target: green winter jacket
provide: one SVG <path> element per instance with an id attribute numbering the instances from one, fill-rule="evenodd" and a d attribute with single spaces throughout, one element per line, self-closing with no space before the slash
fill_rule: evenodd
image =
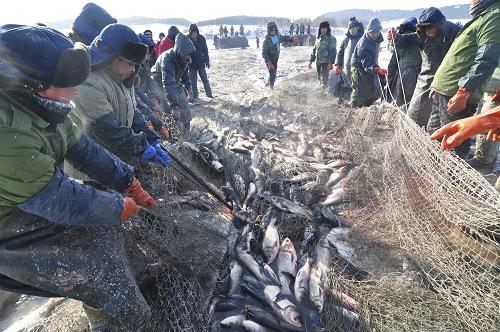
<path id="1" fill-rule="evenodd" d="M 271 60 L 275 65 L 278 61 L 280 53 L 280 47 L 272 43 L 271 36 L 267 35 L 266 36 L 262 46 L 262 55 L 266 63 Z M 278 34 L 278 36 L 280 43 L 286 42 L 290 42 L 292 41 L 292 37 L 288 36 L 284 36 L 280 34 Z"/>
<path id="2" fill-rule="evenodd" d="M 310 60 L 311 63 L 316 61 L 318 65 L 319 64 L 334 64 L 336 56 L 336 38 L 331 35 L 328 34 L 320 36 L 316 41 L 312 52 Z"/>
<path id="3" fill-rule="evenodd" d="M 459 87 L 464 88 L 472 93 L 469 99 L 470 102 L 475 103 L 479 102 L 482 97 L 487 81 L 491 76 L 499 61 L 500 48 L 500 2 L 497 2 L 466 24 L 452 44 L 442 63 L 436 73 L 432 84 L 431 89 L 445 96 L 454 96 Z"/>
<path id="4" fill-rule="evenodd" d="M 407 47 L 396 47 L 391 42 L 389 45 L 389 50 L 393 53 L 388 67 L 398 70 L 398 62 L 400 69 L 415 68 L 420 68 L 422 64 L 422 58 L 420 49 L 418 44 L 412 44 Z M 397 61 L 396 58 L 396 53 L 397 55 Z"/>
<path id="5" fill-rule="evenodd" d="M 17 103 L 11 102 L 0 95 L 0 222 L 9 215 L 17 205 L 26 201 L 42 190 L 53 178 L 57 165 L 61 165 L 68 149 L 79 141 L 82 134 L 68 117 L 54 129 L 50 129 L 47 122 L 24 106 Z"/>

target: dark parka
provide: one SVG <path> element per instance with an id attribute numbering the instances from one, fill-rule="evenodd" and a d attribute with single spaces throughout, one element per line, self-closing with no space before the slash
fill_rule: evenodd
<path id="1" fill-rule="evenodd" d="M 310 59 L 311 63 L 316 61 L 318 65 L 319 64 L 334 64 L 337 52 L 336 46 L 337 42 L 335 37 L 331 35 L 331 28 L 328 26 L 326 35 L 322 35 L 320 31 L 321 27 L 318 31 L 318 36 L 315 43 Z"/>
<path id="2" fill-rule="evenodd" d="M 290 36 L 285 36 L 280 34 L 276 28 L 276 34 L 278 38 L 278 44 L 273 44 L 270 34 L 267 34 L 263 43 L 262 48 L 262 56 L 266 63 L 270 61 L 276 66 L 279 58 L 280 52 L 280 43 L 286 42 L 290 42 L 294 39 Z"/>
<path id="3" fill-rule="evenodd" d="M 380 44 L 383 40 L 382 34 L 375 40 L 371 39 L 366 32 L 363 37 L 358 42 L 353 53 L 351 61 L 353 88 L 353 97 L 356 93 L 356 97 L 351 100 L 354 107 L 368 106 L 374 103 L 377 99 L 381 97 L 381 84 L 378 75 L 373 72 L 374 67 L 378 66 L 378 56 L 380 48 Z"/>
<path id="4" fill-rule="evenodd" d="M 198 69 L 205 66 L 210 64 L 208 49 L 205 37 L 201 35 L 198 28 L 196 24 L 191 24 L 189 29 L 189 33 L 194 31 L 198 32 L 198 36 L 195 40 L 191 39 L 191 40 L 197 50 L 192 54 L 192 61 L 190 65 L 191 68 Z"/>
<path id="5" fill-rule="evenodd" d="M 408 109 L 408 114 L 420 127 L 427 127 L 432 109 L 432 104 L 429 98 L 429 90 L 435 74 L 448 50 L 462 27 L 454 23 L 447 21 L 440 11 L 434 7 L 424 11 L 418 20 L 417 29 L 416 33 L 399 36 L 395 44 L 398 49 L 418 46 L 421 52 L 421 56 L 422 64 L 416 87 Z M 427 25 L 434 25 L 439 27 L 439 35 L 432 37 L 427 36 L 423 28 Z"/>
<path id="6" fill-rule="evenodd" d="M 336 58 L 335 64 L 342 66 L 343 78 L 345 81 L 346 88 L 351 88 L 351 61 L 352 55 L 357 44 L 361 38 L 364 34 L 364 27 L 361 22 L 357 22 L 358 33 L 354 36 L 348 31 L 338 50 Z"/>

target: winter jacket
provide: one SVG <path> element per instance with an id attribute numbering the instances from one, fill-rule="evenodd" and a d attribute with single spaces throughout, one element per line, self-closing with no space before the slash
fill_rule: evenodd
<path id="1" fill-rule="evenodd" d="M 171 39 L 168 37 L 166 37 L 160 42 L 159 47 L 159 55 L 160 55 L 166 51 L 167 51 L 173 48 L 175 44 L 175 42 Z"/>
<path id="2" fill-rule="evenodd" d="M 191 24 L 189 31 L 190 33 L 194 31 L 198 32 L 198 35 L 196 39 L 190 39 L 196 48 L 196 52 L 191 55 L 192 61 L 190 67 L 194 69 L 198 69 L 210 63 L 209 59 L 207 43 L 205 37 L 199 34 L 199 30 L 196 24 Z"/>
<path id="3" fill-rule="evenodd" d="M 353 53 L 351 61 L 351 67 L 352 67 L 364 70 L 366 72 L 373 72 L 374 67 L 378 66 L 378 55 L 380 48 L 380 43 L 384 41 L 381 33 L 375 41 L 369 38 L 366 32 L 359 41 L 356 46 Z"/>
<path id="4" fill-rule="evenodd" d="M 342 42 L 339 48 L 337 55 L 335 64 L 338 64 L 343 67 L 345 63 L 350 66 L 351 57 L 355 47 L 359 40 L 364 34 L 364 30 L 360 28 L 357 35 L 353 36 L 347 31 L 346 36 Z M 345 51 L 350 51 L 346 55 Z"/>
<path id="5" fill-rule="evenodd" d="M 468 100 L 472 103 L 477 103 L 482 98 L 486 84 L 498 64 L 500 51 L 500 2 L 496 2 L 483 12 L 466 24 L 453 43 L 436 73 L 431 88 L 435 91 L 446 96 L 453 96 L 457 91 L 459 87 L 464 88 L 472 93 Z"/>
<path id="6" fill-rule="evenodd" d="M 141 101 L 145 103 L 149 108 L 154 108 L 155 104 L 150 100 L 153 98 L 161 99 L 156 88 L 155 83 L 151 77 L 151 70 L 148 65 L 144 63 L 140 66 L 139 73 L 140 83 L 135 88 L 135 93 L 140 97 Z"/>
<path id="7" fill-rule="evenodd" d="M 182 64 L 180 59 L 173 49 L 171 52 L 165 53 L 162 63 L 161 67 L 162 73 L 162 78 L 163 88 L 170 106 L 178 106 L 178 96 L 179 90 L 177 85 L 182 84 L 188 89 L 192 88 L 189 75 L 189 69 L 187 64 Z"/>
<path id="8" fill-rule="evenodd" d="M 137 111 L 133 88 L 127 88 L 122 81 L 114 77 L 105 68 L 91 73 L 88 79 L 80 88 L 79 92 L 74 99 L 77 108 L 72 117 L 76 124 L 86 132 L 90 137 L 113 153 L 125 160 L 132 162 L 144 153 L 147 145 L 146 141 L 153 143 L 158 140 L 158 136 L 148 128 L 141 113 Z"/>
<path id="9" fill-rule="evenodd" d="M 336 54 L 336 41 L 335 37 L 330 34 L 320 36 L 316 41 L 312 52 L 310 60 L 311 63 L 315 61 L 319 64 L 332 64 L 335 62 Z"/>
<path id="10" fill-rule="evenodd" d="M 274 45 L 272 41 L 271 36 L 267 35 L 266 36 L 262 46 L 262 55 L 266 63 L 270 61 L 275 64 L 278 62 L 280 52 L 280 48 L 278 45 Z M 280 43 L 286 42 L 290 42 L 292 41 L 292 37 L 290 36 L 286 36 L 279 34 L 278 35 L 278 39 Z"/>
<path id="11" fill-rule="evenodd" d="M 403 48 L 394 47 L 395 44 L 390 43 L 389 48 L 393 53 L 389 64 L 389 68 L 397 68 L 398 62 L 401 69 L 412 68 L 420 68 L 422 63 L 422 58 L 419 46 L 416 44 L 411 45 L 407 47 Z"/>
<path id="12" fill-rule="evenodd" d="M 33 105 L 29 105 L 10 95 L 3 93 L 0 97 L 0 176 L 0 228 L 16 207 L 24 212 L 42 217 L 54 223 L 74 225 L 95 225 L 118 224 L 123 207 L 123 197 L 115 192 L 97 190 L 93 187 L 79 183 L 68 177 L 62 168 L 63 160 L 67 161 L 79 170 L 104 185 L 121 192 L 129 186 L 133 179 L 133 171 L 129 166 L 81 133 L 68 116 L 61 124 L 51 125 L 38 115 L 31 111 Z"/>

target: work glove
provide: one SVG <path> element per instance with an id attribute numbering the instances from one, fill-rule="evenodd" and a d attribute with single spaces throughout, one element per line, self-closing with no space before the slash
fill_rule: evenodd
<path id="1" fill-rule="evenodd" d="M 162 121 L 156 115 L 152 114 L 148 115 L 149 120 L 151 123 L 155 131 L 158 131 L 164 126 Z"/>
<path id="2" fill-rule="evenodd" d="M 171 106 L 171 110 L 173 118 L 176 120 L 180 120 L 180 113 L 179 106 L 177 105 L 173 105 L 175 106 Z"/>
<path id="3" fill-rule="evenodd" d="M 130 186 L 124 190 L 124 193 L 128 193 L 135 202 L 139 205 L 148 208 L 154 208 L 155 206 L 155 202 L 153 198 L 143 189 L 140 183 L 137 179 L 138 178 L 134 178 Z"/>
<path id="4" fill-rule="evenodd" d="M 497 137 L 497 130 L 500 125 L 500 109 L 486 113 L 455 121 L 437 130 L 431 137 L 431 139 L 436 140 L 441 139 L 441 146 L 443 150 L 449 150 L 455 148 L 470 137 L 484 132 L 490 130 L 488 134 L 487 139 L 495 140 Z"/>
<path id="5" fill-rule="evenodd" d="M 137 205 L 133 199 L 129 197 L 125 197 L 124 200 L 124 208 L 120 216 L 120 221 L 124 221 L 128 219 L 139 212 L 140 210 L 139 206 Z"/>
<path id="6" fill-rule="evenodd" d="M 153 145 L 153 146 L 156 151 L 156 160 L 157 162 L 162 164 L 165 168 L 171 165 L 171 161 L 169 157 L 165 151 L 163 149 L 160 144 L 161 143 L 157 143 Z"/>
<path id="7" fill-rule="evenodd" d="M 434 98 L 436 94 L 437 93 L 433 90 L 430 90 L 429 95 L 429 97 L 428 97 L 431 101 L 435 99 Z"/>
<path id="8" fill-rule="evenodd" d="M 493 94 L 492 99 L 493 102 L 498 103 L 500 102 L 500 87 L 498 88 L 497 88 Z"/>
<path id="9" fill-rule="evenodd" d="M 206 64 L 206 68 L 209 69 L 210 69 L 210 64 L 208 61 Z"/>
<path id="10" fill-rule="evenodd" d="M 465 89 L 463 88 L 459 88 L 457 92 L 448 102 L 448 107 L 447 112 L 452 113 L 456 113 L 462 111 L 466 108 L 467 99 L 468 99 L 471 93 Z"/>
<path id="11" fill-rule="evenodd" d="M 373 69 L 373 72 L 379 75 L 380 76 L 381 76 L 385 77 L 387 74 L 387 70 L 381 68 L 377 66 L 376 65 Z"/>
<path id="12" fill-rule="evenodd" d="M 169 140 L 170 136 L 168 130 L 164 127 L 163 127 L 159 130 L 160 134 L 164 140 Z"/>
<path id="13" fill-rule="evenodd" d="M 388 30 L 387 34 L 387 38 L 390 42 L 391 41 L 395 42 L 397 40 L 398 36 L 397 31 L 396 33 L 396 29 L 392 28 Z"/>
<path id="14" fill-rule="evenodd" d="M 340 76 L 342 72 L 342 66 L 338 64 L 335 64 L 336 75 Z"/>
<path id="15" fill-rule="evenodd" d="M 329 71 L 333 70 L 333 64 L 329 63 L 328 65 L 328 69 Z"/>
<path id="16" fill-rule="evenodd" d="M 271 60 L 270 59 L 267 63 L 267 66 L 269 70 L 274 70 L 275 68 Z"/>

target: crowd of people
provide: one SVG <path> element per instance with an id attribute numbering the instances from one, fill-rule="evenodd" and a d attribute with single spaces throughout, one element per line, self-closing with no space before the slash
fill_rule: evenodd
<path id="1" fill-rule="evenodd" d="M 237 37 L 239 36 L 244 37 L 245 35 L 245 31 L 243 25 L 241 24 L 239 28 L 239 32 L 235 30 L 233 25 L 230 26 L 230 30 L 227 29 L 227 26 L 222 27 L 224 26 L 221 25 L 219 29 L 219 36 L 222 37 L 228 37 L 228 33 L 230 36 L 231 37 Z"/>
<path id="2" fill-rule="evenodd" d="M 155 207 L 155 200 L 148 192 L 148 177 L 153 163 L 169 168 L 171 159 L 160 141 L 169 139 L 171 135 L 162 120 L 164 114 L 170 114 L 183 132 L 189 132 L 191 119 L 190 103 L 200 97 L 196 82 L 200 76 L 207 98 L 213 98 L 206 70 L 211 66 L 206 40 L 194 23 L 186 36 L 173 26 L 155 43 L 151 29 L 138 34 L 97 5 L 89 2 L 82 10 L 68 36 L 48 26 L 0 25 L 0 222 L 0 277 L 1 288 L 28 294 L 74 298 L 83 301 L 92 331 L 118 327 L 122 330 L 137 330 L 151 315 L 150 309 L 140 291 L 136 277 L 129 268 L 119 224 L 137 213 L 141 207 Z M 428 8 L 417 18 L 406 19 L 397 29 L 389 29 L 387 36 L 393 55 L 387 71 L 379 66 L 378 55 L 383 38 L 381 22 L 376 18 L 371 19 L 366 27 L 354 17 L 350 19 L 345 39 L 338 45 L 328 22 L 321 22 L 309 64 L 316 62 L 317 76 L 323 88 L 328 87 L 330 71 L 350 93 L 351 106 L 356 107 L 369 106 L 382 97 L 404 107 L 409 117 L 442 142 L 443 148 L 454 149 L 462 159 L 469 155 L 470 136 L 488 131 L 477 143 L 476 155 L 471 162 L 480 165 L 491 163 L 496 157 L 500 137 L 499 102 L 500 0 L 471 0 L 471 21 L 462 27 L 447 20 L 438 8 Z M 269 22 L 262 46 L 262 56 L 269 73 L 269 86 L 274 89 L 281 42 L 297 42 L 296 34 L 310 33 L 310 25 L 291 25 L 289 35 L 281 35 L 275 22 Z M 64 161 L 70 164 L 84 176 L 99 183 L 77 181 L 64 170 Z M 228 37 L 228 28 L 220 26 L 220 36 Z M 473 116 L 482 100 L 481 114 Z M 239 36 L 245 36 L 244 27 L 240 26 Z M 230 36 L 238 35 L 231 25 Z"/>

